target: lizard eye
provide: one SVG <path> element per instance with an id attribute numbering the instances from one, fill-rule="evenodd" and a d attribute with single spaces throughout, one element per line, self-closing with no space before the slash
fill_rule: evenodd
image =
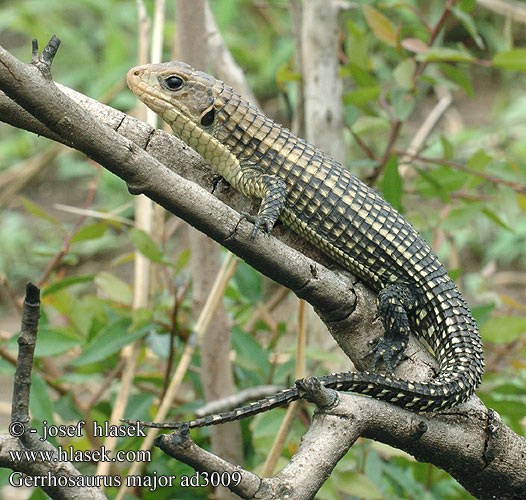
<path id="1" fill-rule="evenodd" d="M 171 90 L 177 90 L 181 88 L 183 84 L 183 80 L 180 77 L 173 75 L 166 78 L 165 81 L 166 86 Z"/>

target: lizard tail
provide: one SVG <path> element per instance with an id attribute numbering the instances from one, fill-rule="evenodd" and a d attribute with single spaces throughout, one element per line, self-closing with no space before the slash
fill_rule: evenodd
<path id="1" fill-rule="evenodd" d="M 261 399 L 250 404 L 230 411 L 209 415 L 185 422 L 164 423 L 148 422 L 141 422 L 141 426 L 152 428 L 181 430 L 183 427 L 194 428 L 220 424 L 244 418 L 268 411 L 274 408 L 286 405 L 300 398 L 299 392 L 297 388 L 287 388 L 271 396 Z"/>

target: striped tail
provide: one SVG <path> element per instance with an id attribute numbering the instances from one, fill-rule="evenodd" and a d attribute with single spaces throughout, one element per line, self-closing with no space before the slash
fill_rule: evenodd
<path id="1" fill-rule="evenodd" d="M 190 428 L 194 428 L 220 424 L 249 417 L 282 406 L 286 405 L 300 398 L 299 390 L 295 388 L 287 388 L 271 396 L 261 399 L 250 404 L 230 411 L 209 415 L 186 422 L 169 422 L 165 423 L 147 422 L 139 422 L 142 426 L 150 428 L 167 429 L 179 430 L 185 427 Z M 133 423 L 132 421 L 124 420 L 124 422 Z"/>

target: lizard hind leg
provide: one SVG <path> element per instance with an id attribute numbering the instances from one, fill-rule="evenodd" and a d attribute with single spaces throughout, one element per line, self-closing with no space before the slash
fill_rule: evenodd
<path id="1" fill-rule="evenodd" d="M 363 357 L 373 355 L 373 359 L 371 365 L 371 370 L 375 370 L 377 362 L 382 358 L 389 372 L 392 372 L 401 360 L 409 339 L 409 335 L 411 330 L 408 314 L 413 311 L 417 305 L 416 295 L 408 285 L 395 283 L 386 287 L 380 291 L 377 299 L 378 315 L 382 322 L 385 330 L 384 337 L 380 338 L 373 342 L 372 348 Z"/>

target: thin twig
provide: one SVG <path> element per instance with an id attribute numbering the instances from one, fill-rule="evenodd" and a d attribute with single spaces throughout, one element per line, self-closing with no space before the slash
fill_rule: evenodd
<path id="1" fill-rule="evenodd" d="M 428 44 L 429 48 L 433 45 L 441 31 L 450 13 L 452 8 L 459 0 L 448 0 L 448 1 L 440 18 L 433 28 L 430 34 L 430 38 Z M 421 61 L 417 66 L 415 70 L 413 81 L 415 87 L 419 77 L 420 77 L 427 66 L 429 61 Z"/>
<path id="2" fill-rule="evenodd" d="M 40 289 L 31 283 L 28 283 L 26 287 L 26 295 L 23 306 L 21 325 L 21 331 L 18 341 L 19 349 L 14 380 L 11 419 L 11 423 L 19 422 L 27 429 L 27 425 L 30 421 L 29 410 L 31 380 L 38 327 L 38 322 L 40 315 Z"/>
<path id="3" fill-rule="evenodd" d="M 252 386 L 222 398 L 208 402 L 198 409 L 195 412 L 196 417 L 200 417 L 230 410 L 241 406 L 248 401 L 255 401 L 274 394 L 284 388 L 284 386 L 276 385 L 262 385 L 258 386 Z"/>
<path id="4" fill-rule="evenodd" d="M 415 135 L 407 149 L 408 154 L 411 155 L 418 154 L 424 145 L 426 140 L 451 104 L 452 102 L 452 98 L 451 93 L 448 92 L 442 97 L 438 101 L 430 113 L 428 114 Z M 410 156 L 401 158 L 399 168 L 400 175 L 405 178 L 412 167 L 409 165 Z"/>
<path id="5" fill-rule="evenodd" d="M 17 295 L 6 276 L 2 274 L 0 277 L 0 284 L 7 293 L 11 301 L 15 307 L 20 314 L 22 311 L 22 304 Z"/>
<path id="6" fill-rule="evenodd" d="M 510 181 L 475 170 L 458 163 L 442 158 L 431 158 L 415 154 L 411 154 L 407 151 L 401 151 L 395 150 L 394 153 L 406 155 L 412 159 L 427 163 L 446 165 L 447 166 L 467 173 L 479 177 L 496 185 L 505 185 L 520 193 L 526 193 L 526 184 L 522 184 L 514 181 Z"/>
<path id="7" fill-rule="evenodd" d="M 370 159 L 374 161 L 378 161 L 375 154 L 369 146 L 353 131 L 351 127 L 349 127 L 350 132 L 353 137 L 359 146 L 365 153 L 368 157 Z"/>
<path id="8" fill-rule="evenodd" d="M 389 140 L 382 158 L 369 176 L 365 177 L 368 185 L 373 185 L 378 178 L 382 172 L 388 159 L 394 151 L 394 146 L 399 135 L 403 124 L 400 120 L 396 120 L 393 124 L 390 135 Z"/>
<path id="9" fill-rule="evenodd" d="M 265 313 L 272 312 L 288 295 L 290 291 L 289 289 L 281 285 L 279 288 L 272 296 L 262 307 L 258 307 L 252 316 L 244 326 L 245 331 L 253 331 L 254 327 L 258 320 L 260 320 Z"/>
<path id="10" fill-rule="evenodd" d="M 113 380 L 118 379 L 124 365 L 124 361 L 121 357 L 116 367 L 107 374 L 104 380 L 96 392 L 92 396 L 85 406 L 88 411 L 96 404 L 104 392 L 110 385 Z"/>
<path id="11" fill-rule="evenodd" d="M 82 225 L 87 217 L 88 215 L 84 214 L 79 217 L 72 230 L 64 237 L 61 249 L 48 264 L 37 282 L 37 286 L 41 287 L 43 283 L 47 280 L 49 276 L 53 271 L 62 261 L 69 251 L 71 245 L 71 241 Z M 102 170 L 98 167 L 98 172 L 96 178 L 91 182 L 91 186 L 84 204 L 84 208 L 86 209 L 90 207 L 93 201 L 101 175 Z"/>
<path id="12" fill-rule="evenodd" d="M 179 293 L 174 296 L 174 304 L 172 308 L 170 320 L 170 335 L 169 356 L 166 364 L 164 381 L 163 386 L 163 390 L 161 394 L 161 400 L 163 399 L 166 393 L 171 375 L 174 356 L 174 345 L 177 334 L 178 327 L 177 326 L 177 320 L 181 305 L 189 289 L 190 281 L 187 281 L 183 286 Z"/>

